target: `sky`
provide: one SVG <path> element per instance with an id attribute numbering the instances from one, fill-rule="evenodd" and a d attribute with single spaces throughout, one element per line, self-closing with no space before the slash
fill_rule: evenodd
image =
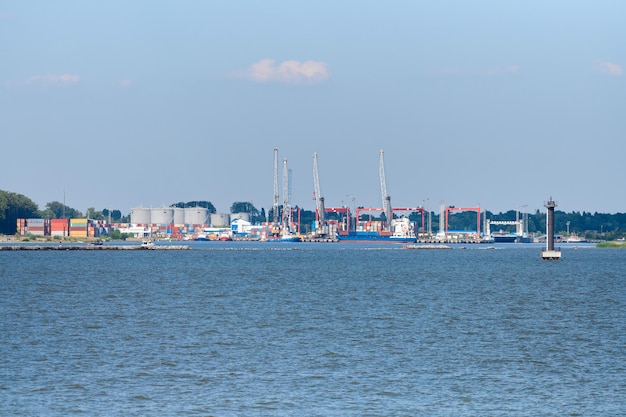
<path id="1" fill-rule="evenodd" d="M 284 159 L 291 174 L 291 205 L 314 211 L 313 153 L 317 153 L 320 189 L 327 207 L 383 207 L 379 163 L 383 149 L 386 188 L 393 207 L 477 207 L 497 213 L 510 210 L 545 211 L 544 203 L 552 196 L 561 211 L 626 213 L 626 24 L 626 2 L 621 0 L 429 1 L 245 1 L 27 1 L 0 1 L 0 189 L 25 195 L 42 207 L 55 200 L 81 211 L 107 208 L 127 214 L 135 207 L 162 207 L 181 201 L 209 200 L 219 213 L 227 213 L 234 202 L 252 202 L 259 210 L 274 205 L 274 148 L 278 148 L 278 179 L 281 205 Z"/>

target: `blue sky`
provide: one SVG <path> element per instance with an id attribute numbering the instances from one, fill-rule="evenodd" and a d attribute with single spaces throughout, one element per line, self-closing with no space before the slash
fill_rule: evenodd
<path id="1" fill-rule="evenodd" d="M 626 212 L 625 172 L 626 138 L 626 1 L 398 1 L 386 3 L 369 1 L 179 1 L 91 2 L 63 1 L 0 2 L 0 90 L 1 190 L 23 193 L 41 206 L 56 199 L 84 212 L 88 207 L 120 209 L 125 214 L 133 207 L 156 207 L 180 201 L 210 200 L 219 212 L 227 212 L 234 201 L 252 201 L 257 208 L 270 208 L 273 201 L 273 148 L 279 148 L 279 185 L 284 157 L 292 173 L 292 204 L 313 210 L 313 153 L 317 151 L 321 191 L 327 206 L 351 205 L 380 207 L 379 150 L 384 149 L 387 189 L 394 207 L 451 205 L 501 211 L 519 208 L 544 211 L 543 203 L 552 195 L 563 211 Z"/>

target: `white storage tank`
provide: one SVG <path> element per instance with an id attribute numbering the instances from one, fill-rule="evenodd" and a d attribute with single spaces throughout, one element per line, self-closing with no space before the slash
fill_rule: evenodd
<path id="1" fill-rule="evenodd" d="M 176 224 L 184 224 L 185 222 L 185 208 L 175 207 L 171 209 L 173 209 L 173 219 L 174 217 L 173 223 Z"/>
<path id="2" fill-rule="evenodd" d="M 151 209 L 147 208 L 140 207 L 138 208 L 131 208 L 130 215 L 130 219 L 131 217 L 130 223 L 135 224 L 151 224 Z"/>
<path id="3" fill-rule="evenodd" d="M 230 217 L 234 220 L 235 219 L 240 219 L 250 222 L 250 214 L 246 212 L 241 212 L 239 213 L 232 213 Z"/>
<path id="4" fill-rule="evenodd" d="M 211 226 L 216 227 L 230 226 L 230 218 L 229 214 L 219 213 L 212 213 L 210 216 L 210 222 Z"/>
<path id="5" fill-rule="evenodd" d="M 208 211 L 206 208 L 198 207 L 192 208 L 185 208 L 185 219 L 184 223 L 193 225 L 196 224 L 208 224 Z"/>
<path id="6" fill-rule="evenodd" d="M 151 224 L 155 224 L 160 225 L 170 224 L 174 223 L 174 212 L 173 208 L 167 207 L 162 208 L 151 208 Z"/>

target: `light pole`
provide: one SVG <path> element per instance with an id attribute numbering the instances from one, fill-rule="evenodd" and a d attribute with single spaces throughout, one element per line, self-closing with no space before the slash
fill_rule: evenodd
<path id="1" fill-rule="evenodd" d="M 432 233 L 431 213 L 429 209 L 425 209 L 427 210 L 427 228 L 428 236 L 431 237 Z M 426 208 L 427 203 L 429 202 L 429 198 L 425 198 L 427 199 L 423 200 L 423 208 Z"/>

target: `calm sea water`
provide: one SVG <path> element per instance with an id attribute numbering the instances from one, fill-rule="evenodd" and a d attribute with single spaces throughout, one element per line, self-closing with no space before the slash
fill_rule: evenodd
<path id="1" fill-rule="evenodd" d="M 585 247 L 563 247 L 563 259 L 555 263 L 539 260 L 540 246 L 509 244 L 490 251 L 478 246 L 437 251 L 402 250 L 396 245 L 243 243 L 202 242 L 189 251 L 100 251 L 0 252 L 0 415 L 5 416 L 590 416 L 613 416 L 626 414 L 626 251 Z"/>

